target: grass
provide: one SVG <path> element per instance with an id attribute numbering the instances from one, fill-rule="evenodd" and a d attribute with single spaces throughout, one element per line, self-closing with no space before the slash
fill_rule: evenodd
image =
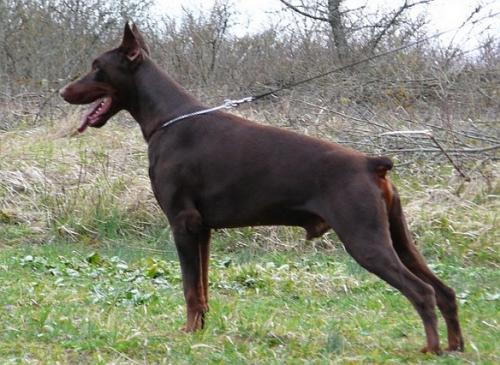
<path id="1" fill-rule="evenodd" d="M 0 265 L 2 321 L 0 335 L 0 356 L 2 362 L 95 363 L 135 362 L 144 363 L 201 363 L 214 362 L 277 363 L 300 362 L 367 363 L 400 362 L 445 364 L 469 362 L 498 363 L 498 349 L 494 338 L 498 336 L 498 271 L 491 268 L 462 267 L 446 262 L 435 263 L 434 269 L 458 290 L 461 303 L 461 316 L 467 338 L 467 352 L 463 354 L 450 354 L 440 357 L 420 354 L 416 351 L 423 342 L 423 331 L 415 312 L 403 297 L 377 279 L 359 269 L 343 251 L 309 253 L 300 256 L 295 252 L 262 252 L 243 255 L 227 255 L 217 250 L 212 257 L 211 284 L 211 309 L 206 330 L 194 335 L 185 334 L 179 331 L 184 319 L 184 305 L 181 294 L 178 264 L 171 252 L 151 256 L 146 251 L 118 248 L 112 245 L 101 247 L 96 251 L 86 245 L 57 243 L 32 247 L 25 246 L 3 249 L 0 255 Z"/>
<path id="2" fill-rule="evenodd" d="M 480 172 L 467 186 L 455 181 L 449 168 L 440 166 L 426 172 L 399 170 L 393 176 L 402 195 L 411 229 L 434 271 L 458 291 L 460 315 L 466 340 L 466 352 L 438 357 L 418 353 L 424 339 L 422 326 L 414 310 L 401 295 L 362 269 L 345 253 L 334 234 L 313 242 L 304 242 L 302 231 L 290 228 L 261 228 L 218 231 L 214 234 L 210 278 L 210 307 L 206 329 L 193 335 L 179 332 L 185 318 L 178 263 L 169 229 L 150 192 L 144 143 L 137 129 L 121 126 L 115 121 L 105 128 L 69 139 L 73 127 L 68 124 L 34 129 L 21 129 L 0 134 L 0 342 L 0 363 L 176 363 L 413 363 L 457 364 L 468 363 L 495 364 L 500 362 L 500 327 L 498 199 L 499 186 L 497 177 Z M 440 330 L 443 345 L 446 337 L 441 319 Z"/>

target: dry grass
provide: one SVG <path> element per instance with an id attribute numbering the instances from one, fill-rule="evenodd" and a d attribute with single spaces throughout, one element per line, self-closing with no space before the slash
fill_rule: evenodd
<path id="1" fill-rule="evenodd" d="M 114 127 L 95 131 L 79 136 L 72 134 L 75 127 L 75 117 L 60 124 L 32 129 L 7 132 L 0 135 L 1 152 L 4 157 L 0 163 L 0 188 L 2 199 L 0 207 L 3 221 L 28 225 L 36 233 L 48 234 L 49 232 L 72 236 L 76 239 L 80 235 L 97 236 L 98 220 L 109 214 L 118 214 L 136 229 L 156 221 L 161 216 L 152 196 L 147 175 L 146 149 L 138 130 L 115 124 Z"/>
<path id="2" fill-rule="evenodd" d="M 11 232 L 0 238 L 7 243 L 24 242 L 47 242 L 60 238 L 72 241 L 97 242 L 105 238 L 123 237 L 127 234 L 148 235 L 151 229 L 166 227 L 166 220 L 157 205 L 151 191 L 147 170 L 146 146 L 138 127 L 120 118 L 98 130 L 92 129 L 81 135 L 74 134 L 79 113 L 75 113 L 56 123 L 29 129 L 20 128 L 0 134 L 0 152 L 3 158 L 0 162 L 0 221 Z M 396 168 L 393 176 L 406 204 L 406 212 L 412 229 L 423 245 L 445 247 L 450 240 L 455 242 L 451 249 L 472 257 L 478 252 L 496 250 L 495 242 L 499 242 L 497 224 L 499 184 L 498 164 L 490 163 L 476 164 L 475 170 L 467 171 L 473 179 L 469 184 L 457 177 L 451 167 L 426 161 L 420 161 Z M 239 246 L 284 250 L 297 249 L 301 250 L 334 249 L 338 241 L 333 234 L 312 243 L 305 242 L 303 232 L 299 229 L 263 227 L 256 229 L 228 230 L 221 234 L 221 241 L 230 243 L 225 249 L 230 250 Z M 306 129 L 300 124 L 291 126 L 286 115 L 278 119 L 272 117 L 280 110 L 265 110 L 261 112 L 247 108 L 240 111 L 250 118 L 335 140 L 336 135 L 326 134 L 319 122 Z M 343 118 L 330 118 L 327 124 L 332 128 L 346 124 Z M 435 231 L 443 233 L 445 237 L 436 237 Z M 287 108 L 280 104 L 273 108 Z"/>

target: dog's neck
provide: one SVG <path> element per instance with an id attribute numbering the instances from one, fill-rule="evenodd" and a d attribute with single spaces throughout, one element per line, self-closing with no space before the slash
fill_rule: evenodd
<path id="1" fill-rule="evenodd" d="M 136 71 L 134 75 L 135 87 L 134 100 L 127 109 L 134 118 L 140 125 L 145 140 L 148 141 L 154 132 L 158 130 L 162 124 L 174 118 L 184 114 L 203 109 L 204 107 L 180 85 L 159 68 L 155 63 L 146 58 Z"/>

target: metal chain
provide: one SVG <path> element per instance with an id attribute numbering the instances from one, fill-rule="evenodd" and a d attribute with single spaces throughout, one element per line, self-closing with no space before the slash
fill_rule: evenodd
<path id="1" fill-rule="evenodd" d="M 222 109 L 229 109 L 237 107 L 244 103 L 250 102 L 254 99 L 251 95 L 250 97 L 246 97 L 241 99 L 226 99 L 223 104 L 215 107 L 210 108 L 197 111 L 179 116 L 168 121 L 163 124 L 160 128 L 165 128 L 177 122 L 187 118 L 204 114 L 216 111 Z"/>

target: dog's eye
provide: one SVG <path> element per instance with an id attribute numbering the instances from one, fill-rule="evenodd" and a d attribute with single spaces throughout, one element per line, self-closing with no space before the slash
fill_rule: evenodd
<path id="1" fill-rule="evenodd" d="M 106 72 L 99 68 L 96 68 L 95 73 L 95 80 L 101 82 L 106 80 Z"/>

